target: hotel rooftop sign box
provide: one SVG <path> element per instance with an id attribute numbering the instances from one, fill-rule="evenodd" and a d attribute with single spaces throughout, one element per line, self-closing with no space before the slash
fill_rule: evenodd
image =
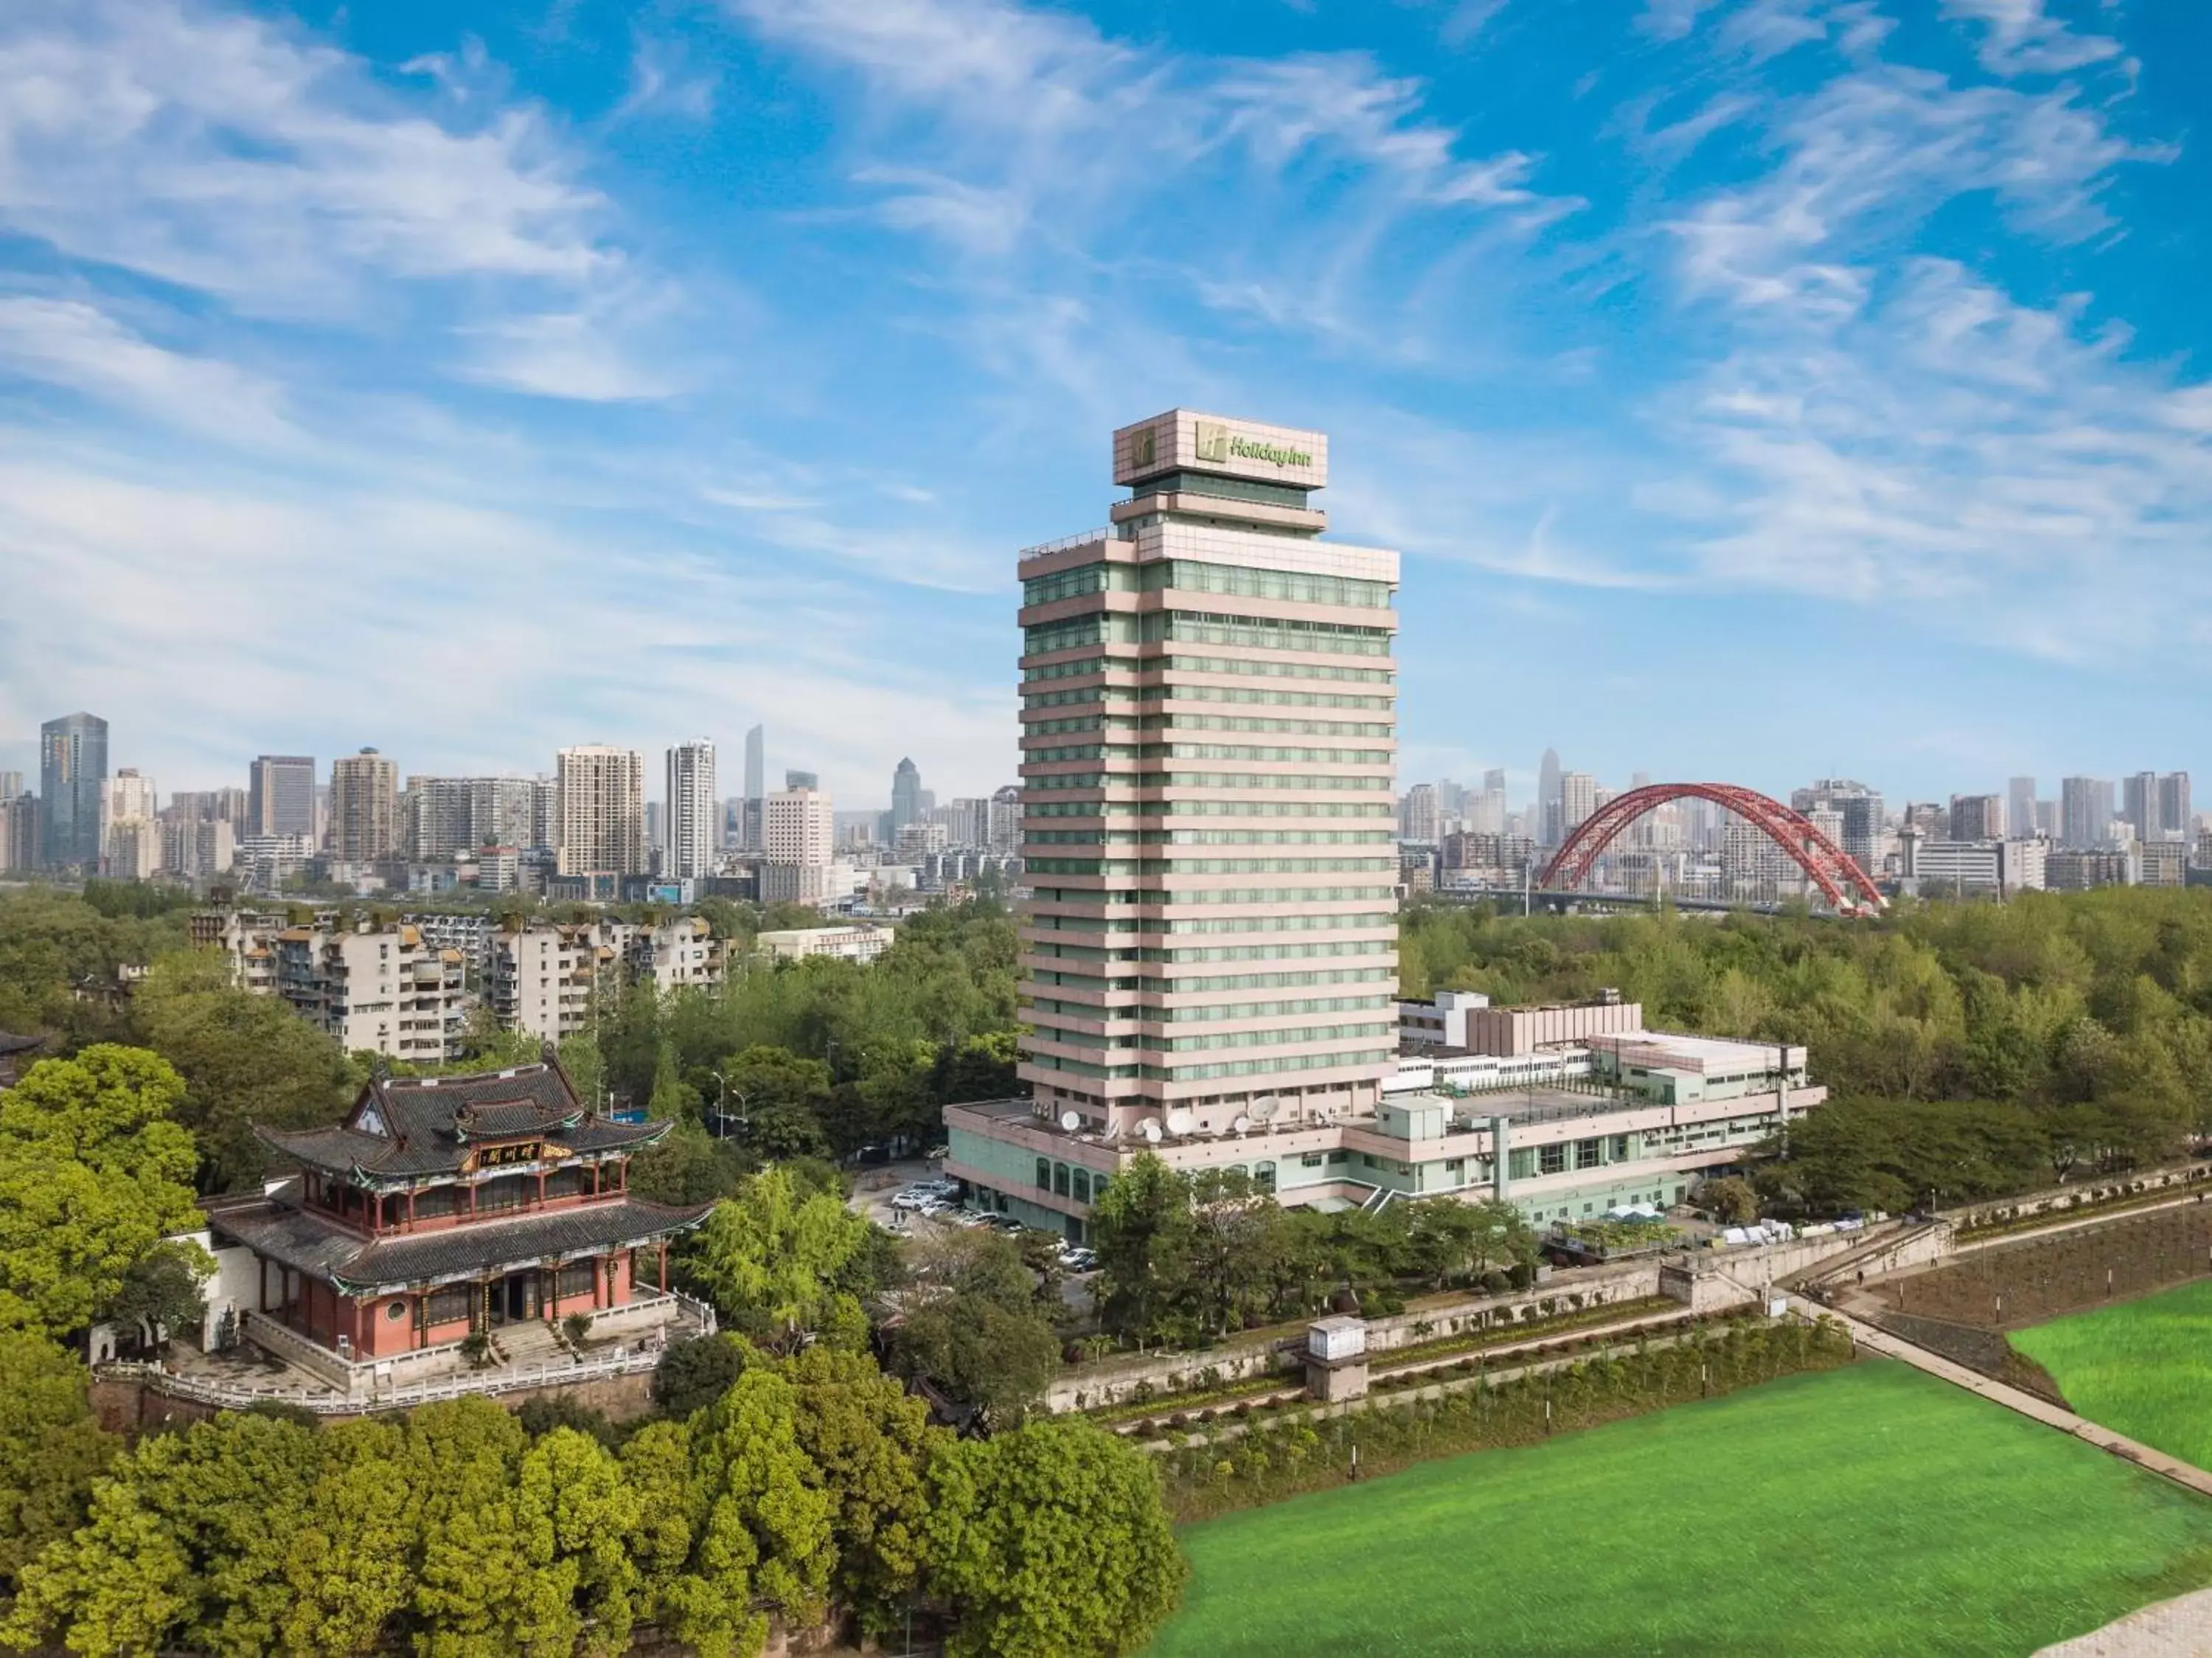
<path id="1" fill-rule="evenodd" d="M 1114 480 L 1126 485 L 1164 473 L 1184 470 L 1214 473 L 1307 489 L 1322 488 L 1327 483 L 1327 435 L 1318 431 L 1285 428 L 1178 408 L 1120 430 L 1114 434 Z"/>

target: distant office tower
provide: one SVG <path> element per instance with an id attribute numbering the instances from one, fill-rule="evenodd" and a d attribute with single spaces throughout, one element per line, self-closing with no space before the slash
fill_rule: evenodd
<path id="1" fill-rule="evenodd" d="M 2035 779 L 2032 777 L 2015 777 L 2008 780 L 2007 803 L 2007 831 L 2011 838 L 2018 839 L 2033 838 L 2038 832 L 2039 824 Z"/>
<path id="2" fill-rule="evenodd" d="M 2161 775 L 2159 780 L 2158 795 L 2161 839 L 2193 841 L 2195 831 L 2190 777 L 2185 771 Z"/>
<path id="3" fill-rule="evenodd" d="M 2109 840 L 2113 816 L 2113 784 L 2108 780 L 2073 776 L 2061 780 L 2061 843 L 2069 849 L 2082 850 L 2094 849 Z"/>
<path id="4" fill-rule="evenodd" d="M 1507 789 L 1507 773 L 1504 768 L 1490 768 L 1484 772 L 1481 788 L 1485 792 L 1496 791 L 1502 793 Z"/>
<path id="5" fill-rule="evenodd" d="M 1393 648 L 1397 554 L 1316 539 L 1326 521 L 1310 497 L 1326 483 L 1326 436 L 1174 410 L 1115 433 L 1114 480 L 1133 492 L 1111 509 L 1114 527 L 1030 550 L 1021 558 L 1027 897 L 1020 914 L 1030 1004 L 1018 1069 L 1037 1115 L 1122 1134 L 1266 1129 L 1375 1110 L 1395 1054 Z M 1100 696 L 1109 721 L 1149 721 L 1143 745 L 1053 730 L 1069 691 Z"/>
<path id="6" fill-rule="evenodd" d="M 1428 783 L 1417 783 L 1407 791 L 1401 807 L 1401 835 L 1404 839 L 1434 844 L 1440 837 L 1438 800 L 1435 787 Z"/>
<path id="7" fill-rule="evenodd" d="M 235 823 L 230 819 L 217 817 L 188 817 L 175 814 L 161 826 L 161 867 L 171 873 L 192 880 L 207 879 L 228 873 L 235 863 L 236 846 Z"/>
<path id="8" fill-rule="evenodd" d="M 624 875 L 646 873 L 641 758 L 636 752 L 608 746 L 580 746 L 559 750 L 556 756 L 559 803 L 558 873 L 564 875 L 599 873 Z"/>
<path id="9" fill-rule="evenodd" d="M 697 737 L 666 750 L 662 875 L 676 879 L 701 879 L 712 874 L 718 844 L 714 744 L 709 740 Z"/>
<path id="10" fill-rule="evenodd" d="M 1474 834 L 1494 836 L 1505 833 L 1507 813 L 1507 795 L 1502 783 L 1495 787 L 1486 786 L 1480 793 L 1469 796 L 1465 822 L 1465 830 Z M 1488 775 L 1502 777 L 1502 772 L 1493 772 Z"/>
<path id="11" fill-rule="evenodd" d="M 225 822 L 233 826 L 234 833 L 241 832 L 247 822 L 248 790 L 232 786 L 209 790 L 175 791 L 161 815 L 170 820 L 180 822 Z"/>
<path id="12" fill-rule="evenodd" d="M 1547 747 L 1540 763 L 1534 816 L 1540 844 L 1554 846 L 1565 837 L 1560 818 L 1561 767 L 1556 750 Z"/>
<path id="13" fill-rule="evenodd" d="M 250 835 L 299 835 L 313 838 L 316 829 L 316 766 L 313 756 L 263 756 L 257 758 L 250 766 L 246 832 Z"/>
<path id="14" fill-rule="evenodd" d="M 1953 842 L 1977 842 L 2004 839 L 2006 832 L 2005 802 L 1995 795 L 1952 795 L 1948 810 L 1948 837 Z"/>
<path id="15" fill-rule="evenodd" d="M 894 838 L 899 829 L 921 820 L 923 810 L 921 799 L 922 792 L 918 770 L 910 758 L 902 758 L 896 767 L 892 782 L 889 826 Z"/>
<path id="16" fill-rule="evenodd" d="M 835 814 L 831 797 L 811 786 L 799 786 L 769 795 L 764 802 L 764 862 L 761 873 L 761 895 L 764 900 L 819 904 L 830 896 L 829 882 L 835 846 Z"/>
<path id="17" fill-rule="evenodd" d="M 988 846 L 989 800 L 982 797 L 957 797 L 933 815 L 947 828 L 949 845 L 963 849 L 981 849 Z"/>
<path id="18" fill-rule="evenodd" d="M 369 862 L 392 857 L 399 850 L 398 779 L 396 765 L 373 747 L 363 747 L 358 753 L 334 760 L 331 783 L 331 850 L 338 860 L 353 863 Z"/>
<path id="19" fill-rule="evenodd" d="M 785 787 L 787 791 L 799 790 L 817 790 L 820 787 L 817 773 L 788 768 L 785 774 Z"/>
<path id="20" fill-rule="evenodd" d="M 25 793 L 23 784 L 24 774 L 19 771 L 0 771 L 0 802 L 5 802 Z"/>
<path id="21" fill-rule="evenodd" d="M 741 844 L 748 850 L 757 850 L 762 848 L 764 828 L 765 771 L 764 754 L 764 728 L 757 723 L 745 733 L 743 785 L 746 812 Z"/>
<path id="22" fill-rule="evenodd" d="M 81 712 L 43 723 L 40 734 L 40 794 L 44 815 L 41 862 L 49 866 L 95 868 L 100 858 L 103 789 L 107 774 L 108 722 L 96 716 Z"/>
<path id="23" fill-rule="evenodd" d="M 1559 831 L 1562 840 L 1597 809 L 1599 792 L 1596 779 L 1592 774 L 1577 771 L 1561 773 L 1559 782 Z"/>

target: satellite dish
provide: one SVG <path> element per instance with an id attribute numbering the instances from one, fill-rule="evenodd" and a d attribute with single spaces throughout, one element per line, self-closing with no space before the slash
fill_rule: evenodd
<path id="1" fill-rule="evenodd" d="M 1079 1127 L 1082 1119 L 1079 1114 L 1071 1109 L 1062 1112 L 1059 1119 L 1060 1125 L 1064 1131 L 1073 1132 Z"/>
<path id="2" fill-rule="evenodd" d="M 1163 1137 L 1161 1123 L 1155 1118 L 1147 1118 L 1140 1125 L 1141 1133 L 1148 1143 L 1157 1144 Z"/>
<path id="3" fill-rule="evenodd" d="M 1195 1117 L 1188 1109 L 1178 1108 L 1170 1112 L 1166 1118 L 1166 1128 L 1170 1133 L 1178 1136 L 1188 1135 L 1195 1125 Z"/>
<path id="4" fill-rule="evenodd" d="M 1251 1125 L 1251 1119 L 1248 1115 L 1239 1114 L 1232 1122 L 1231 1126 L 1234 1131 L 1240 1137 L 1245 1134 Z"/>
<path id="5" fill-rule="evenodd" d="M 1255 1121 L 1263 1124 L 1270 1123 L 1276 1114 L 1279 1108 L 1279 1102 L 1276 1096 L 1262 1096 L 1251 1102 L 1250 1115 Z"/>

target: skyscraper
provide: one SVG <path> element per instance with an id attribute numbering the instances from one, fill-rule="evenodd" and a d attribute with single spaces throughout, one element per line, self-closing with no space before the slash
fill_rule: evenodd
<path id="1" fill-rule="evenodd" d="M 759 850 L 764 844 L 763 804 L 765 795 L 764 727 L 757 723 L 745 733 L 744 759 L 744 797 L 746 803 L 746 821 L 742 844 L 750 850 Z"/>
<path id="2" fill-rule="evenodd" d="M 2195 830 L 2190 777 L 2186 771 L 2164 774 L 2159 778 L 2158 793 L 2161 838 L 2194 842 Z"/>
<path id="3" fill-rule="evenodd" d="M 2006 838 L 2007 828 L 2004 799 L 1993 795 L 1952 795 L 1948 813 L 1948 838 L 1954 842 L 1998 840 Z"/>
<path id="4" fill-rule="evenodd" d="M 2086 850 L 2097 847 L 2109 839 L 2113 815 L 2113 785 L 2110 781 L 2081 777 L 2063 778 L 2060 800 L 2061 841 L 2068 848 Z"/>
<path id="5" fill-rule="evenodd" d="M 558 808 L 557 872 L 563 875 L 603 873 L 626 875 L 646 873 L 641 758 L 636 752 L 601 744 L 561 748 L 556 754 Z"/>
<path id="6" fill-rule="evenodd" d="M 1131 1135 L 1157 1119 L 1213 1131 L 1373 1110 L 1395 1052 L 1394 666 L 1395 553 L 1317 540 L 1327 521 L 1308 498 L 1326 483 L 1326 436 L 1174 410 L 1114 435 L 1114 479 L 1133 493 L 1111 510 L 1115 527 L 1030 551 L 1022 557 L 1025 899 L 1021 917 L 1025 951 L 1030 1024 L 1018 1065 L 1038 1113 Z M 1088 729 L 1061 725 L 1089 709 L 1099 717 Z"/>
<path id="7" fill-rule="evenodd" d="M 1440 837 L 1440 811 L 1436 786 L 1427 783 L 1416 783 L 1407 790 L 1401 807 L 1401 834 L 1406 840 L 1434 844 Z"/>
<path id="8" fill-rule="evenodd" d="M 160 866 L 160 841 L 156 824 L 160 801 L 155 780 L 143 776 L 137 768 L 120 768 L 104 785 L 101 802 L 100 860 L 102 872 L 126 879 L 143 879 Z"/>
<path id="9" fill-rule="evenodd" d="M 1540 844 L 1556 845 L 1564 836 L 1559 808 L 1561 769 L 1557 750 L 1547 747 L 1540 764 L 1534 817 Z"/>
<path id="10" fill-rule="evenodd" d="M 661 874 L 673 879 L 698 879 L 712 875 L 717 843 L 714 744 L 709 740 L 699 738 L 678 744 L 666 752 L 664 859 Z"/>
<path id="11" fill-rule="evenodd" d="M 765 859 L 761 872 L 761 895 L 763 900 L 818 904 L 830 896 L 829 883 L 834 860 L 835 815 L 832 798 L 809 783 L 772 794 L 766 798 L 763 832 Z"/>
<path id="12" fill-rule="evenodd" d="M 921 798 L 922 792 L 918 769 L 910 758 L 902 758 L 895 769 L 891 789 L 891 801 L 889 816 L 890 836 L 895 838 L 898 830 L 921 819 L 923 809 Z"/>
<path id="13" fill-rule="evenodd" d="M 2133 827 L 2137 842 L 2153 841 L 2160 838 L 2159 779 L 2155 771 L 2141 771 L 2123 780 L 2123 801 L 2120 817 Z"/>
<path id="14" fill-rule="evenodd" d="M 374 747 L 363 747 L 357 754 L 334 760 L 331 787 L 331 851 L 336 857 L 344 862 L 371 862 L 393 856 L 399 849 L 397 765 Z"/>
<path id="15" fill-rule="evenodd" d="M 0 802 L 9 800 L 24 792 L 23 783 L 24 775 L 21 771 L 5 770 L 0 771 Z"/>
<path id="16" fill-rule="evenodd" d="M 243 832 L 251 835 L 296 835 L 312 838 L 315 832 L 315 761 L 312 756 L 262 755 L 252 762 L 249 775 L 247 822 Z"/>
<path id="17" fill-rule="evenodd" d="M 95 867 L 100 856 L 102 798 L 107 771 L 108 724 L 104 719 L 82 711 L 45 722 L 40 728 L 40 791 L 43 817 L 42 863 L 50 867 Z"/>
<path id="18" fill-rule="evenodd" d="M 2008 780 L 2007 802 L 2007 832 L 2014 839 L 2030 839 L 2035 837 L 2038 826 L 2036 779 L 2032 777 L 2014 777 Z"/>

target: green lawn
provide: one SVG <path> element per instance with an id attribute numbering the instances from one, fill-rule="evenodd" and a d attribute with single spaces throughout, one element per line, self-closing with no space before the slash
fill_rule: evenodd
<path id="1" fill-rule="evenodd" d="M 2127 1302 L 2057 1320 L 2013 1334 L 2013 1345 L 2043 1365 L 2078 1413 L 2203 1468 L 2212 1469 L 2212 1282 L 2198 1282 Z"/>
<path id="2" fill-rule="evenodd" d="M 1890 1361 L 1783 1381 L 1522 1448 L 1479 1453 L 1193 1526 L 1182 1534 L 1194 1570 L 1183 1610 L 1152 1649 L 1152 1658 L 1292 1655 L 1666 1655 L 1809 1658 L 1814 1655 L 2025 1655 L 2164 1596 L 2212 1583 L 2212 1507 L 2099 1452 Z"/>

